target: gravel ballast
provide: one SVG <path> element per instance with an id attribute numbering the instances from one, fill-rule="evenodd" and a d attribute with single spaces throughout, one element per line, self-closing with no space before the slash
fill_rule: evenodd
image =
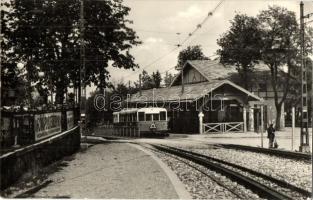
<path id="1" fill-rule="evenodd" d="M 182 182 L 185 184 L 187 189 L 191 193 L 192 198 L 197 199 L 256 199 L 260 199 L 258 195 L 254 194 L 253 192 L 234 182 L 222 175 L 213 171 L 209 170 L 202 166 L 181 158 L 161 152 L 156 152 L 156 155 L 174 171 Z"/>
<path id="2" fill-rule="evenodd" d="M 312 168 L 311 164 L 303 161 L 299 161 L 291 159 L 277 157 L 264 154 L 257 153 L 245 151 L 228 149 L 218 148 L 203 148 L 189 147 L 187 149 L 183 146 L 174 146 L 178 148 L 181 148 L 205 155 L 209 156 L 239 165 L 273 177 L 287 182 L 304 189 L 311 191 L 311 176 Z"/>

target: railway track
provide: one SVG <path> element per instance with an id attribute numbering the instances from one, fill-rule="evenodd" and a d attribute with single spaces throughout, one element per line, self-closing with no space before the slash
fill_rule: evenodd
<path id="1" fill-rule="evenodd" d="M 306 161 L 311 162 L 312 158 L 312 156 L 311 154 L 298 152 L 288 151 L 276 149 L 263 148 L 259 147 L 248 146 L 244 145 L 230 144 L 217 144 L 213 146 L 219 147 L 231 149 L 242 150 L 260 153 L 267 154 L 275 156 L 288 158 L 291 159 L 302 160 Z"/>
<path id="2" fill-rule="evenodd" d="M 312 154 L 308 153 L 305 153 L 290 151 L 278 149 L 273 149 L 258 147 L 248 146 L 244 145 L 232 144 L 221 144 L 223 143 L 217 144 L 210 144 L 204 141 L 200 141 L 194 140 L 191 142 L 194 142 L 205 145 L 214 146 L 219 148 L 232 149 L 247 151 L 265 154 L 274 156 L 286 158 L 296 160 L 303 160 L 301 161 L 311 162 L 312 160 Z M 190 141 L 185 138 L 181 138 L 178 140 L 186 141 Z"/>
<path id="3" fill-rule="evenodd" d="M 162 145 L 150 144 L 155 148 L 160 151 L 180 157 L 188 160 L 214 171 L 226 176 L 230 179 L 244 186 L 260 196 L 258 197 L 269 199 L 305 199 L 311 196 L 311 192 L 307 191 L 303 189 L 281 180 L 279 180 L 269 176 L 241 166 L 211 157 L 204 155 L 181 149 Z"/>

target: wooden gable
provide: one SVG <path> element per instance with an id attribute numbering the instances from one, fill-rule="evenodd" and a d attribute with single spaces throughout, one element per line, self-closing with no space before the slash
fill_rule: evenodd
<path id="1" fill-rule="evenodd" d="M 183 78 L 184 84 L 191 84 L 195 83 L 206 82 L 207 80 L 198 70 L 194 68 L 189 64 L 186 64 L 188 65 L 184 67 L 183 72 Z M 176 78 L 172 85 L 181 85 L 181 72 Z"/>

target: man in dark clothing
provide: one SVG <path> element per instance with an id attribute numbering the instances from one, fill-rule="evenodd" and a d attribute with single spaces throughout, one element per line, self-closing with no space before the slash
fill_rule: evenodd
<path id="1" fill-rule="evenodd" d="M 273 126 L 273 124 L 270 124 L 269 128 L 267 130 L 268 136 L 267 136 L 269 139 L 269 148 L 273 148 L 273 145 L 275 137 L 275 130 Z"/>

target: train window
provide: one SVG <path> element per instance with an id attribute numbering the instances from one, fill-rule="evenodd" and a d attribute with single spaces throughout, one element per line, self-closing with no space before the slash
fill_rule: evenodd
<path id="1" fill-rule="evenodd" d="M 146 114 L 146 121 L 152 121 L 152 114 Z"/>
<path id="2" fill-rule="evenodd" d="M 153 114 L 153 121 L 159 121 L 159 114 Z"/>
<path id="3" fill-rule="evenodd" d="M 145 121 L 145 119 L 144 112 L 140 112 L 138 113 L 139 117 L 139 121 Z"/>
<path id="4" fill-rule="evenodd" d="M 161 111 L 160 114 L 160 120 L 166 120 L 166 112 L 165 111 Z"/>

